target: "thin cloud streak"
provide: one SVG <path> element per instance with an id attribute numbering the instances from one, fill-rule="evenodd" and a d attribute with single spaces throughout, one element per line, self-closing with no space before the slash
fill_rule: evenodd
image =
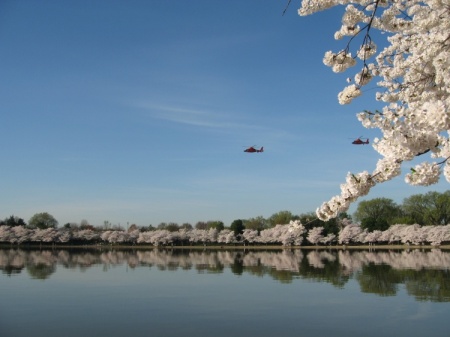
<path id="1" fill-rule="evenodd" d="M 226 129 L 231 128 L 260 129 L 264 129 L 264 128 L 251 124 L 247 124 L 230 122 L 225 119 L 233 114 L 226 116 L 219 114 L 202 110 L 189 109 L 176 107 L 150 105 L 143 103 L 139 103 L 134 106 L 143 109 L 149 112 L 153 118 L 170 121 L 176 123 L 211 128 L 217 128 Z"/>
<path id="2" fill-rule="evenodd" d="M 335 187 L 338 186 L 338 182 L 333 180 L 327 180 L 296 179 L 295 181 L 286 181 L 283 179 L 278 180 L 273 178 L 270 180 L 255 176 L 251 180 L 249 175 L 238 175 L 234 174 L 229 176 L 223 176 L 195 179 L 190 182 L 191 185 L 201 188 L 215 189 L 220 187 L 222 191 L 233 191 L 237 188 L 241 189 L 262 190 L 270 190 L 274 191 L 278 190 L 282 191 L 293 190 L 299 190 L 308 188 L 315 189 Z"/>

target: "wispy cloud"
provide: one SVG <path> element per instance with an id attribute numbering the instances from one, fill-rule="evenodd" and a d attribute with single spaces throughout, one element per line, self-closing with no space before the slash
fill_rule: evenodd
<path id="1" fill-rule="evenodd" d="M 280 148 L 287 142 L 297 141 L 303 135 L 281 127 L 277 127 L 279 120 L 271 120 L 270 117 L 260 118 L 246 111 L 225 111 L 195 103 L 189 102 L 184 105 L 183 103 L 173 104 L 168 104 L 142 99 L 133 99 L 128 101 L 127 105 L 141 114 L 140 118 L 158 120 L 186 126 L 188 128 L 194 128 L 226 134 L 232 134 L 233 138 L 249 145 L 264 143 L 264 146 L 269 147 L 273 149 Z M 281 147 L 276 145 L 281 143 Z"/>
<path id="2" fill-rule="evenodd" d="M 184 124 L 193 126 L 225 129 L 230 128 L 237 129 L 235 128 L 256 129 L 264 129 L 264 127 L 251 123 L 253 124 L 232 121 L 234 114 L 225 114 L 199 109 L 180 108 L 176 106 L 156 105 L 150 104 L 143 102 L 135 102 L 134 106 L 147 112 L 150 113 L 151 117 L 176 123 Z"/>
<path id="3" fill-rule="evenodd" d="M 191 125 L 203 127 L 216 128 L 239 128 L 245 125 L 236 123 L 227 121 L 226 117 L 216 113 L 198 110 L 187 109 L 172 107 L 158 107 L 153 109 L 155 113 L 154 115 L 155 117 L 168 120 L 172 122 Z"/>
<path id="4" fill-rule="evenodd" d="M 214 189 L 222 191 L 234 191 L 237 189 L 241 189 L 255 191 L 265 191 L 269 190 L 273 191 L 310 190 L 333 187 L 337 185 L 336 181 L 331 181 L 308 179 L 302 179 L 300 178 L 295 180 L 289 179 L 287 180 L 282 177 L 274 177 L 266 175 L 255 175 L 251 176 L 248 174 L 227 174 L 222 172 L 221 174 L 209 175 L 211 176 L 204 175 L 201 177 L 194 178 L 190 183 L 198 188 L 205 189 Z"/>

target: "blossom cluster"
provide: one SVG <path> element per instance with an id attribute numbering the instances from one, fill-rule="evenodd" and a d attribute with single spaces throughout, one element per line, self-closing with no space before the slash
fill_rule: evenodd
<path id="1" fill-rule="evenodd" d="M 329 201 L 325 203 L 323 203 L 321 207 L 317 209 L 316 213 L 319 219 L 327 220 L 334 217 L 342 211 L 347 210 L 349 207 L 351 202 L 355 201 L 359 197 L 368 194 L 371 188 L 375 183 L 375 181 L 371 175 L 367 171 L 356 174 L 348 173 L 345 184 L 341 184 L 341 195 L 335 196 Z"/>
<path id="2" fill-rule="evenodd" d="M 450 6 L 449 0 L 419 0 L 397 1 L 375 0 L 303 0 L 298 15 L 308 15 L 340 5 L 345 5 L 341 28 L 335 33 L 335 38 L 339 40 L 347 36 L 349 40 L 347 46 L 338 53 L 326 51 L 323 62 L 335 72 L 341 72 L 360 64 L 362 69 L 355 72 L 354 83 L 347 86 L 338 95 L 339 104 L 348 104 L 363 93 L 363 87 L 377 78 L 377 85 L 380 89 L 375 95 L 375 99 L 385 104 L 381 111 L 365 111 L 358 114 L 358 119 L 364 127 L 379 129 L 381 136 L 373 144 L 374 149 L 382 156 L 371 176 L 369 188 L 376 184 L 392 179 L 400 174 L 400 165 L 426 153 L 432 158 L 412 169 L 405 179 L 407 184 L 428 186 L 437 182 L 442 172 L 450 183 L 450 168 L 446 162 L 450 157 L 449 135 L 450 125 Z M 363 194 L 354 195 L 350 198 L 342 194 L 323 204 L 316 212 L 321 220 L 327 220 L 347 210 L 350 203 Z M 375 31 L 381 32 L 375 36 L 386 37 L 386 41 L 377 44 L 385 49 L 379 48 L 373 39 Z M 355 52 L 355 58 L 350 52 L 353 47 Z"/>
<path id="3" fill-rule="evenodd" d="M 425 186 L 429 185 L 434 184 L 438 181 L 440 174 L 440 170 L 438 164 L 431 164 L 427 162 L 423 162 L 422 164 L 416 165 L 414 169 L 411 169 L 412 172 L 407 174 L 405 178 L 406 182 L 412 185 L 418 185 Z"/>

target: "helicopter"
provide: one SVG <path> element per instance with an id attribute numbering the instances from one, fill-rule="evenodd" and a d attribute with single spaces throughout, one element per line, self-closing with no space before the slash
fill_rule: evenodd
<path id="1" fill-rule="evenodd" d="M 262 147 L 259 149 L 256 148 L 256 146 L 252 146 L 247 148 L 243 151 L 249 153 L 259 153 L 264 151 L 263 147 Z"/>
<path id="2" fill-rule="evenodd" d="M 362 145 L 369 144 L 369 140 L 368 138 L 364 138 L 360 137 L 356 139 L 352 142 L 352 144 L 357 145 Z"/>

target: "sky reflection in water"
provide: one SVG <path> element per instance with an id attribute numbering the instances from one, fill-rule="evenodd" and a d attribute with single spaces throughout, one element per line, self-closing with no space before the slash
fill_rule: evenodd
<path id="1" fill-rule="evenodd" d="M 157 250 L 135 251 L 83 250 L 79 251 L 47 250 L 40 251 L 0 250 L 0 295 L 0 333 L 1 337 L 42 336 L 292 336 L 400 336 L 424 336 L 430 333 L 444 335 L 448 332 L 448 314 L 450 307 L 450 252 L 437 250 L 427 251 L 300 251 L 173 251 Z"/>

